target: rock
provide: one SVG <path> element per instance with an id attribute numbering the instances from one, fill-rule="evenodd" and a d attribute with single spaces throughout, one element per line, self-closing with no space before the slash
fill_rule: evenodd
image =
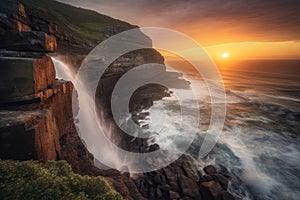
<path id="1" fill-rule="evenodd" d="M 204 175 L 203 176 L 203 181 L 206 182 L 213 180 L 212 176 L 207 174 L 206 174 Z"/>
<path id="2" fill-rule="evenodd" d="M 222 193 L 222 200 L 234 200 L 233 194 L 232 196 L 230 193 L 229 193 L 225 191 Z"/>
<path id="3" fill-rule="evenodd" d="M 164 186 L 159 186 L 158 188 L 165 193 L 169 193 L 167 192 L 170 191 L 170 186 L 168 185 L 162 185 Z"/>
<path id="4" fill-rule="evenodd" d="M 198 174 L 195 174 L 193 170 L 192 170 L 190 165 L 188 164 L 183 163 L 185 164 L 182 166 L 182 168 L 186 176 L 194 180 L 195 181 L 197 181 L 199 179 Z"/>
<path id="5" fill-rule="evenodd" d="M 180 197 L 180 195 L 178 193 L 171 190 L 169 192 L 169 196 L 171 200 L 174 199 L 179 199 Z"/>
<path id="6" fill-rule="evenodd" d="M 39 106 L 31 110 L 30 106 L 24 106 L 23 110 L 1 110 L 0 113 L 1 118 L 0 125 L 0 159 L 7 159 L 26 160 L 33 159 L 46 161 L 49 160 L 57 160 L 61 155 L 60 137 L 64 135 L 72 130 L 75 131 L 75 127 L 73 123 L 71 97 L 72 99 L 72 85 L 68 82 L 57 84 L 54 89 L 58 92 L 45 102 L 42 102 Z M 64 86 L 68 88 L 63 94 L 62 92 Z"/>
<path id="7" fill-rule="evenodd" d="M 228 182 L 229 182 L 227 178 L 223 175 L 219 173 L 215 174 L 212 175 L 213 180 L 214 180 L 220 183 L 220 184 L 224 190 L 227 190 L 228 186 Z"/>
<path id="8" fill-rule="evenodd" d="M 16 1 L 2 1 L 1 4 L 0 11 L 7 14 L 8 15 L 12 18 L 16 20 L 23 21 L 21 22 L 26 22 L 27 20 L 27 18 L 25 10 L 24 5 Z"/>
<path id="9" fill-rule="evenodd" d="M 171 190 L 178 192 L 180 192 L 180 191 L 179 187 L 177 183 L 173 181 L 170 181 L 169 184 Z"/>
<path id="10" fill-rule="evenodd" d="M 222 194 L 224 191 L 220 184 L 218 182 L 212 181 L 208 181 L 210 182 L 203 182 L 200 187 L 201 193 L 204 198 L 204 199 L 217 200 L 221 199 L 222 195 Z"/>
<path id="11" fill-rule="evenodd" d="M 27 160 L 37 158 L 37 152 L 35 148 L 35 132 L 33 128 L 29 129 L 25 126 L 26 121 L 31 121 L 34 123 L 38 123 L 34 120 L 37 120 L 47 113 L 39 110 L 37 111 L 31 111 L 27 112 L 21 111 L 0 111 L 0 119 L 1 117 L 0 126 L 0 159 L 8 159 Z"/>
<path id="12" fill-rule="evenodd" d="M 8 50 L 19 51 L 24 51 L 43 52 L 55 52 L 55 51 L 57 47 L 56 38 L 43 32 L 33 31 L 27 32 L 29 31 L 24 31 L 10 30 L 0 35 L 0 40 L 3 41 L 0 45 L 0 48 Z"/>
<path id="13" fill-rule="evenodd" d="M 148 116 L 151 114 L 148 112 L 143 112 L 138 114 L 138 118 L 139 120 L 143 120 Z"/>
<path id="14" fill-rule="evenodd" d="M 158 144 L 152 144 L 149 148 L 149 152 L 151 152 L 159 150 L 160 148 Z"/>
<path id="15" fill-rule="evenodd" d="M 7 57 L 0 57 L 0 94 L 1 92 L 0 101 L 0 105 L 3 104 L 16 102 L 21 101 L 29 101 L 40 97 L 44 95 L 43 91 L 44 90 L 54 85 L 55 81 L 55 72 L 53 64 L 50 57 L 48 55 L 38 58 L 29 58 Z M 45 95 L 49 95 L 49 90 Z"/>
<path id="16" fill-rule="evenodd" d="M 160 189 L 158 187 L 156 190 L 156 196 L 157 198 L 161 198 L 163 195 Z"/>
<path id="17" fill-rule="evenodd" d="M 163 169 L 163 170 L 168 181 L 176 180 L 176 174 L 175 176 L 174 171 L 173 173 L 170 169 L 170 167 L 166 167 L 164 168 Z"/>
<path id="18" fill-rule="evenodd" d="M 198 199 L 201 197 L 200 194 L 197 182 L 196 182 L 189 178 L 183 175 L 180 175 L 178 181 L 182 192 L 184 196 L 187 196 L 192 197 Z"/>
<path id="19" fill-rule="evenodd" d="M 217 171 L 215 167 L 211 165 L 209 165 L 205 167 L 204 167 L 203 171 L 204 169 L 205 173 L 210 175 L 213 174 L 217 173 Z"/>
<path id="20" fill-rule="evenodd" d="M 187 197 L 183 197 L 183 198 L 179 200 L 195 200 L 193 198 Z"/>

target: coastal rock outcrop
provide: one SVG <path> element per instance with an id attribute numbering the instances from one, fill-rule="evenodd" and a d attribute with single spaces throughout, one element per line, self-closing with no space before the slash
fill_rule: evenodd
<path id="1" fill-rule="evenodd" d="M 47 35 L 43 32 L 34 32 L 29 28 L 23 29 L 15 24 L 23 24 L 27 27 L 28 19 L 23 5 L 15 1 L 7 1 L 1 8 L 2 15 L 7 17 L 5 22 L 1 24 L 0 38 L 5 39 L 1 45 L 0 62 L 1 68 L 0 90 L 1 94 L 0 103 L 0 113 L 1 117 L 0 130 L 0 159 L 11 159 L 24 160 L 33 159 L 46 161 L 60 159 L 61 153 L 60 138 L 68 132 L 75 131 L 72 114 L 71 101 L 73 87 L 70 82 L 55 80 L 55 70 L 51 59 L 47 52 L 52 52 L 56 50 L 56 41 L 54 36 Z"/>
<path id="2" fill-rule="evenodd" d="M 0 159 L 30 160 L 31 159 L 44 161 L 64 159 L 71 164 L 75 172 L 86 175 L 104 176 L 117 191 L 126 199 L 142 200 L 147 199 L 180 199 L 184 200 L 193 199 L 234 199 L 227 191 L 229 178 L 211 166 L 204 168 L 205 174 L 191 166 L 189 156 L 184 155 L 167 167 L 156 171 L 137 175 L 131 178 L 129 173 L 122 173 L 113 169 L 104 170 L 94 167 L 93 157 L 87 150 L 77 134 L 72 113 L 72 98 L 73 86 L 71 82 L 56 80 L 54 66 L 48 53 L 57 52 L 63 54 L 63 58 L 78 67 L 85 54 L 89 52 L 99 40 L 88 41 L 81 38 L 74 32 L 47 19 L 38 16 L 31 10 L 29 15 L 26 14 L 26 6 L 16 1 L 6 1 L 0 8 L 0 38 L 5 40 L 0 46 L 0 90 L 1 94 L 0 101 Z M 151 62 L 163 64 L 164 60 L 160 53 L 152 49 L 144 49 L 135 52 L 131 52 L 117 59 L 105 73 L 98 85 L 97 92 L 97 100 L 98 111 L 104 113 L 105 119 L 113 121 L 110 106 L 111 94 L 114 86 L 123 74 L 136 66 Z M 142 110 L 151 107 L 154 101 L 170 95 L 166 87 L 159 85 L 147 85 L 139 88 L 133 95 L 130 104 L 130 111 L 135 122 L 149 114 L 146 113 L 140 114 Z M 139 138 L 133 139 L 115 126 L 114 136 L 119 139 L 115 142 L 124 149 L 134 152 L 144 152 L 155 151 L 159 149 L 159 144 L 148 145 L 145 139 Z M 108 36 L 136 26 L 120 23 L 114 27 L 107 27 L 101 32 Z M 169 80 L 177 80 L 180 75 L 176 73 L 168 73 Z M 182 85 L 189 83 L 183 80 Z M 89 12 L 85 10 L 81 12 Z M 91 15 L 95 15 L 94 11 Z"/>

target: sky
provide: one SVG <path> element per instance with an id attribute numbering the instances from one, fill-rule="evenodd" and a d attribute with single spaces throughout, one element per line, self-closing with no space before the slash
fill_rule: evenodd
<path id="1" fill-rule="evenodd" d="M 94 10 L 112 17 L 123 20 L 141 27 L 152 26 L 170 28 L 188 35 L 194 39 L 205 48 L 212 57 L 221 58 L 223 53 L 228 53 L 228 58 L 237 59 L 300 59 L 300 0 L 84 0 L 58 0 L 73 5 Z"/>

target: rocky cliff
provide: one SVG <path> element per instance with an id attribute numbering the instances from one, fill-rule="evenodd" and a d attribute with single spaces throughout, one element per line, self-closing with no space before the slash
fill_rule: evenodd
<path id="1" fill-rule="evenodd" d="M 189 156 L 183 156 L 173 164 L 158 171 L 138 175 L 133 178 L 116 170 L 101 170 L 93 166 L 93 157 L 86 149 L 77 135 L 72 114 L 72 95 L 73 87 L 71 82 L 55 79 L 55 71 L 49 53 L 59 56 L 64 60 L 72 63 L 76 69 L 86 54 L 99 42 L 113 34 L 135 27 L 126 23 L 93 12 L 52 1 L 42 1 L 20 0 L 23 4 L 16 1 L 7 1 L 0 6 L 0 36 L 1 40 L 0 49 L 0 91 L 1 95 L 0 100 L 0 159 L 28 160 L 32 159 L 44 161 L 63 159 L 71 164 L 75 172 L 88 175 L 103 175 L 119 193 L 127 199 L 234 199 L 227 191 L 229 173 L 224 172 L 220 173 L 212 166 L 206 167 L 204 176 L 199 170 L 192 168 Z M 97 91 L 97 101 L 98 109 L 105 113 L 105 118 L 111 121 L 110 99 L 112 90 L 115 84 L 124 73 L 135 66 L 150 62 L 163 63 L 164 59 L 158 52 L 152 49 L 143 49 L 135 52 L 131 52 L 117 59 L 109 68 L 99 83 Z M 170 94 L 165 87 L 157 85 L 147 85 L 135 91 L 130 104 L 130 110 L 134 118 L 143 108 L 152 106 L 152 102 Z M 118 139 L 118 145 L 127 150 L 138 152 L 156 151 L 159 145 L 148 146 L 147 141 L 142 139 L 134 140 L 116 127 L 115 135 Z M 173 74 L 169 76 L 174 79 L 178 78 L 179 74 Z M 77 15 L 86 17 L 85 20 L 79 19 Z"/>
<path id="2" fill-rule="evenodd" d="M 48 53 L 55 51 L 57 46 L 55 37 L 42 32 L 34 31 L 26 24 L 28 19 L 23 5 L 18 3 L 9 1 L 2 5 L 1 10 L 1 42 L 2 40 L 0 58 L 1 72 L 0 91 L 2 95 L 0 99 L 1 111 L 1 139 L 0 152 L 2 159 L 11 159 L 26 160 L 30 159 L 45 160 L 54 160 L 60 158 L 61 150 L 59 139 L 73 127 L 72 111 L 70 106 L 72 90 L 72 84 L 69 82 L 59 81 L 55 80 L 55 70 L 51 59 Z M 61 116 L 58 120 L 57 116 Z"/>

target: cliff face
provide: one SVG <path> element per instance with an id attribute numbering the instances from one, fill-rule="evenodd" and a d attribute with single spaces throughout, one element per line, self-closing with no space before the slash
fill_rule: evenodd
<path id="1" fill-rule="evenodd" d="M 71 31 L 68 33 L 62 28 L 45 19 L 27 15 L 24 6 L 16 1 L 7 1 L 0 6 L 0 39 L 5 42 L 0 44 L 0 91 L 1 95 L 0 102 L 0 159 L 29 160 L 33 159 L 44 161 L 62 159 L 66 160 L 71 164 L 74 171 L 83 174 L 105 176 L 108 181 L 127 199 L 143 199 L 132 179 L 116 170 L 100 170 L 93 166 L 93 158 L 86 149 L 78 136 L 76 131 L 72 114 L 72 95 L 73 87 L 70 82 L 55 80 L 55 70 L 49 54 L 55 52 L 58 44 L 59 50 L 67 61 L 72 60 L 78 66 L 85 52 L 89 51 L 93 47 L 82 43 L 82 46 L 76 44 L 80 39 L 76 38 L 75 33 Z M 122 29 L 118 26 L 109 30 L 107 34 L 111 34 Z M 76 45 L 75 51 L 69 51 L 69 56 L 63 49 L 71 49 Z M 148 56 L 155 60 L 158 53 L 153 54 L 149 53 Z M 137 60 L 144 59 L 142 55 Z M 85 51 L 80 51 L 83 47 Z M 136 57 L 131 56 L 133 60 Z M 129 63 L 133 61 L 129 59 Z"/>
<path id="2" fill-rule="evenodd" d="M 231 195 L 227 193 L 228 177 L 218 172 L 212 167 L 206 168 L 206 174 L 202 175 L 200 171 L 193 169 L 187 156 L 183 156 L 173 164 L 158 171 L 138 175 L 134 179 L 116 170 L 100 170 L 93 166 L 93 157 L 86 149 L 77 134 L 72 113 L 72 95 L 73 87 L 70 82 L 56 80 L 54 67 L 49 54 L 57 51 L 64 61 L 72 62 L 73 66 L 78 67 L 85 56 L 92 48 L 105 38 L 124 30 L 136 27 L 93 12 L 52 1 L 42 0 L 38 1 L 26 0 L 20 0 L 24 5 L 14 1 L 7 1 L 0 6 L 0 38 L 2 42 L 0 46 L 0 104 L 0 159 L 6 159 L 27 160 L 31 159 L 44 161 L 62 159 L 71 164 L 75 172 L 83 174 L 104 176 L 119 193 L 127 199 L 232 199 Z M 112 120 L 110 105 L 111 94 L 115 84 L 124 73 L 136 66 L 147 63 L 163 63 L 164 59 L 158 52 L 152 49 L 145 49 L 128 53 L 112 63 L 100 81 L 97 90 L 97 99 L 98 111 L 104 113 L 105 120 Z M 134 93 L 130 103 L 130 111 L 134 116 L 144 108 L 151 106 L 154 101 L 169 95 L 165 87 L 157 85 L 147 85 L 140 88 Z M 117 144 L 125 149 L 135 152 L 143 152 L 154 151 L 158 149 L 158 145 L 148 146 L 145 139 L 137 139 L 132 142 L 132 137 L 124 133 L 116 127 L 115 135 L 118 139 Z M 178 79 L 178 74 L 169 74 L 171 79 Z M 66 13 L 63 18 L 58 17 L 60 12 Z M 79 19 L 77 15 L 84 15 L 85 20 Z M 89 22 L 93 22 L 91 27 L 87 26 Z M 44 8 L 48 6 L 51 12 Z M 75 25 L 77 21 L 79 28 Z"/>
<path id="3" fill-rule="evenodd" d="M 23 5 L 12 1 L 8 1 L 1 8 L 1 28 L 0 37 L 3 42 L 0 46 L 1 50 L 0 57 L 0 77 L 0 93 L 2 94 L 0 100 L 0 113 L 1 117 L 0 134 L 0 155 L 1 159 L 14 159 L 23 160 L 34 159 L 46 161 L 60 159 L 61 151 L 60 138 L 68 132 L 75 131 L 72 114 L 71 101 L 73 85 L 69 82 L 59 81 L 55 80 L 55 70 L 51 59 L 48 53 L 56 50 L 56 38 L 43 32 L 32 31 L 28 23 L 28 19 Z"/>

